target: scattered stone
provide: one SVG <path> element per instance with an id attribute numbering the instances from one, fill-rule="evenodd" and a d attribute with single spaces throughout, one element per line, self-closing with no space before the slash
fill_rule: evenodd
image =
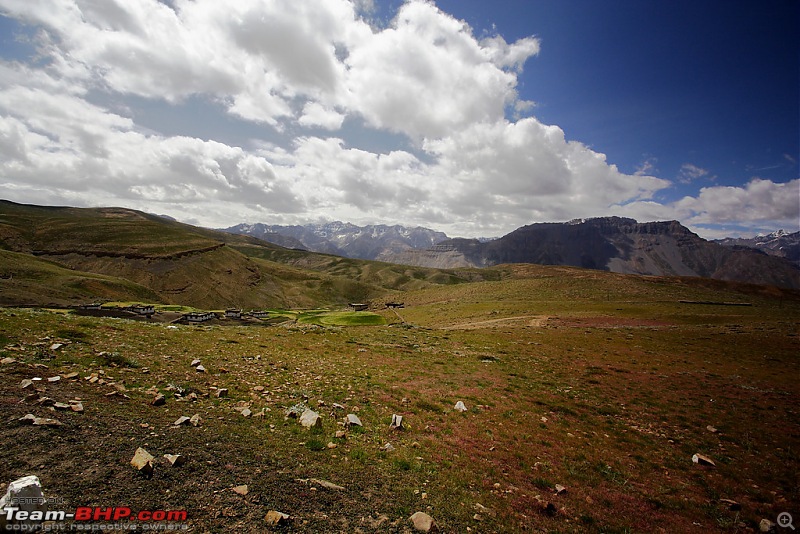
<path id="1" fill-rule="evenodd" d="M 300 416 L 307 408 L 304 404 L 299 403 L 292 406 L 286 410 L 285 415 L 286 418 L 299 418 Z"/>
<path id="2" fill-rule="evenodd" d="M 191 421 L 190 417 L 185 416 L 181 416 L 172 424 L 175 426 L 180 426 L 189 425 Z"/>
<path id="3" fill-rule="evenodd" d="M 302 426 L 309 429 L 314 428 L 322 428 L 322 421 L 318 413 L 310 409 L 306 409 L 299 417 L 299 421 Z"/>
<path id="4" fill-rule="evenodd" d="M 67 403 L 57 402 L 55 402 L 53 406 L 56 410 L 69 410 L 71 409 L 71 405 Z"/>
<path id="5" fill-rule="evenodd" d="M 419 532 L 431 532 L 435 527 L 434 521 L 432 517 L 427 514 L 423 512 L 415 512 L 410 518 L 411 523 L 412 523 L 415 530 Z"/>
<path id="6" fill-rule="evenodd" d="M 269 510 L 265 517 L 265 521 L 268 526 L 280 526 L 288 524 L 290 520 L 290 515 L 274 510 Z"/>
<path id="7" fill-rule="evenodd" d="M 346 408 L 342 405 L 337 403 L 333 403 L 332 407 L 335 409 L 343 410 Z"/>
<path id="8" fill-rule="evenodd" d="M 0 359 L 0 364 L 12 364 L 16 362 L 16 359 L 10 357 L 6 357 L 1 360 Z"/>
<path id="9" fill-rule="evenodd" d="M 229 390 L 226 388 L 221 388 L 217 389 L 215 394 L 217 398 L 227 398 L 229 394 Z"/>
<path id="10" fill-rule="evenodd" d="M 65 345 L 61 343 L 54 343 L 50 346 L 50 350 L 55 351 L 59 350 L 60 349 Z"/>
<path id="11" fill-rule="evenodd" d="M 397 449 L 390 443 L 387 442 L 384 446 L 379 449 L 382 450 L 386 452 L 391 452 Z"/>
<path id="12" fill-rule="evenodd" d="M 194 414 L 190 419 L 189 421 L 191 425 L 195 427 L 199 427 L 202 423 L 202 419 L 199 414 Z"/>
<path id="13" fill-rule="evenodd" d="M 308 482 L 326 489 L 333 490 L 345 490 L 345 487 L 338 485 L 322 479 L 310 478 Z"/>
<path id="14" fill-rule="evenodd" d="M 765 518 L 760 521 L 759 526 L 759 531 L 764 533 L 773 532 L 775 529 L 775 523 L 770 520 Z"/>
<path id="15" fill-rule="evenodd" d="M 342 439 L 344 439 L 346 436 L 346 432 L 342 430 L 338 430 L 335 434 L 335 438 Z"/>
<path id="16" fill-rule="evenodd" d="M 60 381 L 61 379 L 62 378 L 58 375 L 55 376 L 51 377 L 50 377 L 46 380 L 50 383 L 55 383 Z"/>
<path id="17" fill-rule="evenodd" d="M 394 430 L 402 430 L 403 428 L 403 416 L 395 414 L 393 414 L 392 419 L 390 424 L 390 428 Z"/>
<path id="18" fill-rule="evenodd" d="M 160 393 L 156 395 L 151 403 L 154 406 L 161 406 L 165 404 L 166 404 L 166 398 L 162 393 L 161 395 Z"/>
<path id="19" fill-rule="evenodd" d="M 710 425 L 709 424 L 706 428 L 709 432 L 713 433 L 717 433 L 718 431 L 716 428 Z"/>
<path id="20" fill-rule="evenodd" d="M 327 444 L 327 448 L 330 449 L 334 449 L 338 447 L 338 446 L 336 443 L 330 442 Z"/>
<path id="21" fill-rule="evenodd" d="M 77 372 L 71 372 L 64 376 L 64 379 L 71 380 L 79 377 L 79 373 Z"/>
<path id="22" fill-rule="evenodd" d="M 197 365 L 195 368 L 197 372 L 202 373 L 206 372 L 206 370 L 204 366 L 202 365 Z"/>
<path id="23" fill-rule="evenodd" d="M 347 415 L 347 419 L 346 424 L 348 426 L 359 426 L 359 427 L 363 426 L 360 419 L 357 415 L 351 413 Z"/>
<path id="24" fill-rule="evenodd" d="M 27 414 L 17 421 L 23 424 L 33 424 L 33 422 L 37 419 L 35 415 L 31 414 Z"/>
<path id="25" fill-rule="evenodd" d="M 195 368 L 201 364 L 201 360 L 199 359 L 195 359 L 191 362 L 190 366 Z"/>
<path id="26" fill-rule="evenodd" d="M 455 404 L 454 409 L 457 411 L 462 412 L 466 412 L 467 408 L 463 402 L 464 401 L 459 401 Z"/>
<path id="27" fill-rule="evenodd" d="M 252 411 L 248 408 L 246 407 L 241 410 L 241 415 L 245 417 L 249 417 L 252 415 Z"/>
<path id="28" fill-rule="evenodd" d="M 259 393 L 264 391 L 265 390 L 264 386 L 262 386 L 258 385 L 260 386 L 255 386 L 253 389 L 254 391 L 259 392 Z"/>
<path id="29" fill-rule="evenodd" d="M 728 506 L 730 511 L 739 511 L 742 509 L 741 504 L 733 500 L 729 499 L 723 499 L 720 499 L 720 502 L 727 505 Z"/>
<path id="30" fill-rule="evenodd" d="M 706 456 L 699 453 L 695 453 L 692 457 L 693 463 L 712 467 L 716 467 L 715 462 L 710 458 Z"/>
<path id="31" fill-rule="evenodd" d="M 567 489 L 563 485 L 557 484 L 555 486 L 555 491 L 557 495 L 561 495 L 562 494 L 567 493 Z"/>
<path id="32" fill-rule="evenodd" d="M 84 411 L 84 408 L 82 402 L 78 401 L 70 401 L 70 409 L 74 412 L 80 413 Z"/>
<path id="33" fill-rule="evenodd" d="M 135 454 L 130 463 L 141 474 L 147 476 L 151 476 L 153 472 L 153 463 L 154 457 L 141 447 L 137 449 Z"/>
<path id="34" fill-rule="evenodd" d="M 28 389 L 32 387 L 34 382 L 28 379 L 24 379 L 20 384 L 20 388 L 23 389 Z"/>
<path id="35" fill-rule="evenodd" d="M 186 463 L 186 457 L 182 455 L 178 454 L 175 455 L 171 454 L 163 454 L 164 458 L 169 462 L 172 467 L 180 467 Z"/>
<path id="36" fill-rule="evenodd" d="M 232 488 L 233 489 L 231 490 L 240 495 L 245 496 L 247 495 L 249 491 L 247 485 L 240 485 Z"/>
<path id="37" fill-rule="evenodd" d="M 47 501 L 44 497 L 40 481 L 36 476 L 31 475 L 12 481 L 9 485 L 5 494 L 0 500 L 0 510 L 6 511 L 6 507 L 14 506 L 20 511 L 28 512 L 28 518 L 35 512 L 44 513 L 48 510 Z M 41 525 L 41 519 L 16 520 L 13 526 L 7 523 L 7 514 L 4 513 L 0 518 L 0 530 L 5 531 L 19 528 L 23 531 L 33 531 Z"/>
<path id="38" fill-rule="evenodd" d="M 50 426 L 52 427 L 63 426 L 63 423 L 53 418 L 46 418 L 36 417 L 33 421 L 33 426 Z"/>

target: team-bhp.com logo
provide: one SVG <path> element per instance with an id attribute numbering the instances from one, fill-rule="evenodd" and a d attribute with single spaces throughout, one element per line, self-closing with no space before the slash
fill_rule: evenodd
<path id="1" fill-rule="evenodd" d="M 5 531 L 31 532 L 36 531 L 170 531 L 188 530 L 187 520 L 188 515 L 186 510 L 146 510 L 135 512 L 130 507 L 79 507 L 72 513 L 61 510 L 28 510 L 21 508 L 26 504 L 35 504 L 17 502 L 1 510 Z M 73 523 L 67 524 L 67 520 Z"/>

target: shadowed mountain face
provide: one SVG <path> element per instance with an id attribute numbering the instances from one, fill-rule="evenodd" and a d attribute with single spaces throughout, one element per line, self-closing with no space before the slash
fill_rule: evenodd
<path id="1" fill-rule="evenodd" d="M 407 250 L 427 248 L 447 239 L 444 233 L 420 227 L 408 228 L 403 226 L 371 225 L 362 227 L 338 221 L 324 224 L 314 224 L 289 226 L 257 224 L 240 224 L 221 231 L 250 236 L 289 248 L 293 248 L 354 258 L 371 260 L 384 258 Z"/>
<path id="2" fill-rule="evenodd" d="M 786 260 L 749 249 L 725 247 L 702 239 L 676 221 L 639 223 L 630 218 L 608 217 L 559 223 L 532 224 L 518 229 L 499 239 L 484 243 L 474 240 L 451 239 L 425 251 L 409 251 L 384 258 L 388 261 L 413 265 L 454 268 L 467 266 L 484 267 L 505 263 L 531 263 L 547 265 L 565 265 L 633 274 L 695 276 L 796 288 L 800 288 L 800 269 Z"/>

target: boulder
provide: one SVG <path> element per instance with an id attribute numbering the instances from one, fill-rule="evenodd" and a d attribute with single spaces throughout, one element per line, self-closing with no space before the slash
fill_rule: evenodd
<path id="1" fill-rule="evenodd" d="M 692 457 L 693 463 L 712 467 L 716 467 L 715 463 L 712 459 L 707 456 L 703 455 L 699 453 L 695 453 Z"/>
<path id="2" fill-rule="evenodd" d="M 318 413 L 310 409 L 306 409 L 299 417 L 299 421 L 302 426 L 309 429 L 322 427 L 322 421 Z"/>
<path id="3" fill-rule="evenodd" d="M 435 531 L 435 524 L 433 518 L 429 515 L 423 512 L 416 512 L 409 518 L 415 530 L 419 532 L 430 532 Z"/>
<path id="4" fill-rule="evenodd" d="M 284 525 L 288 523 L 290 519 L 290 515 L 274 510 L 269 510 L 265 517 L 265 521 L 268 526 L 279 526 Z"/>
<path id="5" fill-rule="evenodd" d="M 154 457 L 144 449 L 140 447 L 136 450 L 135 454 L 130 463 L 141 474 L 147 476 L 151 476 L 153 472 L 153 463 Z"/>
<path id="6" fill-rule="evenodd" d="M 390 428 L 394 430 L 402 430 L 403 428 L 403 416 L 395 414 L 393 414 L 392 419 L 390 424 Z"/>
<path id="7" fill-rule="evenodd" d="M 47 510 L 47 502 L 44 497 L 40 481 L 35 475 L 29 475 L 13 481 L 9 485 L 5 494 L 0 500 L 0 511 L 5 512 L 0 515 L 0 531 L 12 530 L 11 525 L 20 525 L 20 528 L 29 531 L 33 531 L 35 525 L 41 525 L 43 515 Z M 27 520 L 17 520 L 9 523 L 7 519 L 8 515 L 4 508 L 12 506 L 17 507 L 21 511 L 28 512 L 29 517 L 34 514 L 32 518 Z"/>
<path id="8" fill-rule="evenodd" d="M 454 409 L 457 411 L 462 412 L 466 412 L 467 408 L 463 402 L 464 401 L 459 401 L 455 404 Z"/>
<path id="9" fill-rule="evenodd" d="M 164 454 L 163 456 L 169 463 L 173 467 L 180 467 L 186 463 L 186 457 L 182 455 L 178 454 Z"/>
<path id="10" fill-rule="evenodd" d="M 346 425 L 349 426 L 356 426 L 363 427 L 362 423 L 357 415 L 351 413 L 347 415 Z"/>

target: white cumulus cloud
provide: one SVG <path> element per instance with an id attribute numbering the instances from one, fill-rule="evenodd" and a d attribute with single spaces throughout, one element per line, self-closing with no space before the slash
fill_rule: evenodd
<path id="1" fill-rule="evenodd" d="M 24 202 L 122 205 L 164 213 L 209 226 L 226 226 L 242 221 L 303 222 L 320 218 L 429 225 L 457 235 L 498 235 L 530 222 L 612 214 L 632 214 L 640 218 L 678 218 L 697 225 L 719 221 L 797 220 L 797 181 L 782 185 L 756 178 L 744 187 L 710 187 L 674 203 L 657 202 L 657 192 L 673 187 L 671 182 L 651 175 L 653 158 L 631 176 L 620 171 L 606 156 L 572 140 L 562 129 L 527 115 L 535 106 L 518 95 L 518 76 L 540 50 L 540 41 L 532 36 L 509 42 L 499 34 L 477 37 L 469 25 L 440 10 L 432 1 L 406 0 L 389 22 L 379 25 L 368 19 L 375 11 L 373 0 L 171 0 L 0 0 L 0 13 L 27 26 L 39 51 L 33 62 L 5 56 L 0 65 L 0 196 Z M 241 127 L 252 140 L 238 146 L 201 134 L 167 135 L 138 122 L 137 107 L 156 101 L 181 112 L 182 101 L 210 101 L 227 116 L 209 112 L 210 127 Z M 706 170 L 687 164 L 681 176 L 693 179 L 709 176 Z"/>

